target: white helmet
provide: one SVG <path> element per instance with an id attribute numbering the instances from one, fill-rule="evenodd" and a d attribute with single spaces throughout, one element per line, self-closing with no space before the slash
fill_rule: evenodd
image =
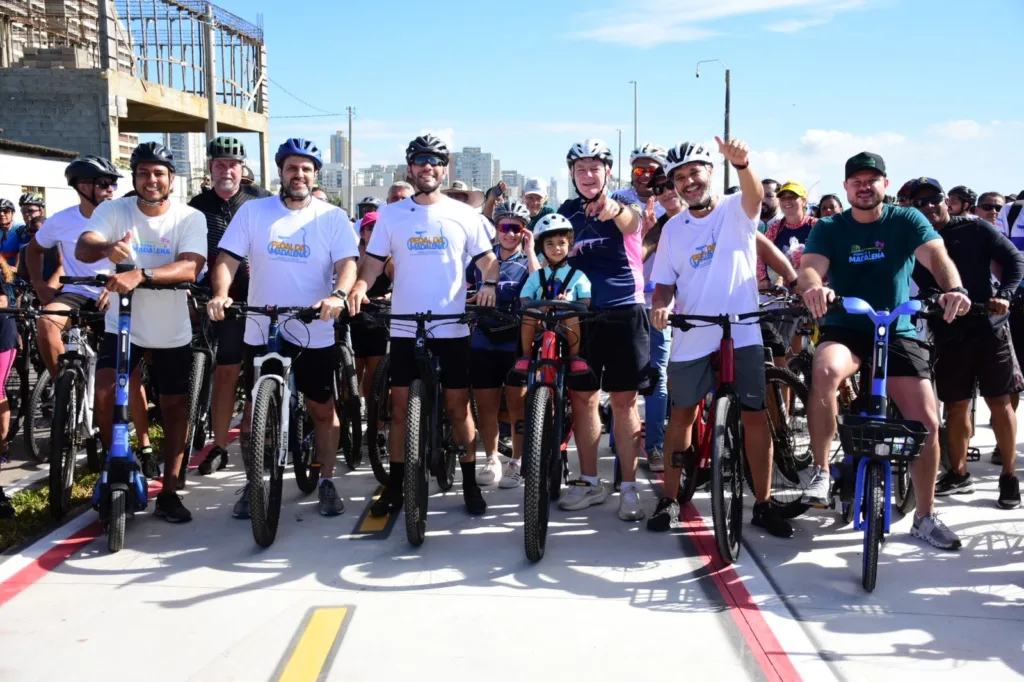
<path id="1" fill-rule="evenodd" d="M 611 167 L 613 163 L 613 157 L 610 149 L 604 141 L 596 139 L 587 139 L 572 145 L 566 157 L 567 163 L 570 169 L 571 169 L 576 161 L 587 158 L 593 158 L 601 160 L 606 166 Z"/>
<path id="2" fill-rule="evenodd" d="M 639 159 L 646 158 L 652 159 L 659 164 L 664 165 L 668 153 L 666 149 L 659 145 L 652 143 L 645 143 L 633 150 L 630 156 L 630 163 L 631 165 Z"/>
<path id="3" fill-rule="evenodd" d="M 664 170 L 667 177 L 671 180 L 673 171 L 677 168 L 688 163 L 695 162 L 700 162 L 714 168 L 714 160 L 711 154 L 711 150 L 702 143 L 683 142 L 669 151 L 664 166 Z"/>
<path id="4" fill-rule="evenodd" d="M 528 224 L 531 218 L 528 208 L 521 202 L 514 200 L 509 200 L 501 203 L 494 207 L 493 214 L 493 219 L 495 223 L 504 218 L 514 218 L 522 221 L 524 225 Z"/>
<path id="5" fill-rule="evenodd" d="M 544 215 L 537 223 L 534 229 L 534 237 L 537 244 L 541 243 L 543 237 L 549 234 L 554 234 L 564 232 L 572 232 L 574 228 L 569 220 L 560 214 L 556 213 Z"/>

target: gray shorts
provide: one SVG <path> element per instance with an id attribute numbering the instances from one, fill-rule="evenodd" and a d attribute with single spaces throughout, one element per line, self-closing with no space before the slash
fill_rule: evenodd
<path id="1" fill-rule="evenodd" d="M 683 409 L 697 405 L 717 384 L 717 375 L 711 363 L 711 354 L 698 359 L 668 363 L 669 392 L 673 409 Z M 765 409 L 765 354 L 763 346 L 755 345 L 735 349 L 735 375 L 734 388 L 740 397 L 741 407 L 749 411 L 757 411 Z"/>

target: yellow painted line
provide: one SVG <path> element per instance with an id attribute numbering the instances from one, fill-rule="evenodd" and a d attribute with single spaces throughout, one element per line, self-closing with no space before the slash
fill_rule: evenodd
<path id="1" fill-rule="evenodd" d="M 360 526 L 358 532 L 363 533 L 367 533 L 380 532 L 386 528 L 391 514 L 381 517 L 375 517 L 369 513 L 369 504 L 367 510 Z M 383 487 L 379 487 L 370 502 L 371 505 L 378 500 L 383 491 Z"/>
<path id="2" fill-rule="evenodd" d="M 314 682 L 325 678 L 329 660 L 339 645 L 343 627 L 350 611 L 350 607 L 325 607 L 313 609 L 292 648 L 292 652 L 276 682 Z"/>

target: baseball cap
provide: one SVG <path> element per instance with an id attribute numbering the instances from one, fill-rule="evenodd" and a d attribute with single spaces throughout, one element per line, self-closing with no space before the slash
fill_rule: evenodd
<path id="1" fill-rule="evenodd" d="M 547 189 L 545 183 L 539 178 L 529 178 L 524 182 L 523 196 L 534 194 L 539 195 L 543 197 L 547 197 Z"/>
<path id="2" fill-rule="evenodd" d="M 880 155 L 864 151 L 850 158 L 846 163 L 845 170 L 845 176 L 848 180 L 852 175 L 861 170 L 868 169 L 879 171 L 884 177 L 886 173 L 884 161 Z"/>
<path id="3" fill-rule="evenodd" d="M 788 181 L 776 192 L 776 196 L 778 196 L 785 192 L 791 192 L 802 198 L 806 199 L 808 194 L 806 188 L 801 183 L 794 181 Z"/>
<path id="4" fill-rule="evenodd" d="M 925 187 L 931 187 L 935 189 L 940 193 L 945 193 L 939 181 L 933 178 L 925 177 L 921 177 L 912 181 L 909 190 L 909 196 L 912 197 L 921 189 Z"/>
<path id="5" fill-rule="evenodd" d="M 911 189 L 915 180 L 909 180 L 903 185 L 897 193 L 897 198 L 904 197 L 909 197 L 911 193 Z"/>

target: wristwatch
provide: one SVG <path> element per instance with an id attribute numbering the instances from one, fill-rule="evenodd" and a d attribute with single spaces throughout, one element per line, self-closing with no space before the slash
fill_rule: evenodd
<path id="1" fill-rule="evenodd" d="M 153 278 L 154 278 L 154 274 L 153 270 L 145 267 L 142 271 L 143 276 L 146 282 L 152 282 Z"/>
<path id="2" fill-rule="evenodd" d="M 966 296 L 969 295 L 968 290 L 961 286 L 951 288 L 945 293 L 958 293 L 962 294 Z"/>
<path id="3" fill-rule="evenodd" d="M 491 286 L 496 287 L 497 285 L 497 281 L 493 280 L 485 280 L 487 281 L 483 282 L 482 286 Z"/>
<path id="4" fill-rule="evenodd" d="M 346 301 L 348 293 L 341 289 L 336 289 L 331 294 L 332 297 L 336 297 Z"/>

